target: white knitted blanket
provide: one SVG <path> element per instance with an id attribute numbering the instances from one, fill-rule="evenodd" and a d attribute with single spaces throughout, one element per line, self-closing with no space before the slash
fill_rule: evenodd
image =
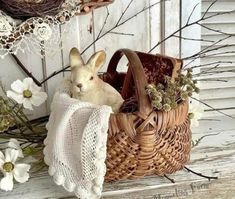
<path id="1" fill-rule="evenodd" d="M 79 101 L 70 97 L 69 92 L 69 81 L 65 80 L 62 85 L 58 88 L 53 100 L 51 110 L 51 114 L 47 125 L 48 135 L 44 142 L 45 144 L 44 152 L 46 164 L 49 166 L 49 173 L 53 178 L 57 185 L 62 185 L 68 192 L 74 192 L 76 196 L 82 199 L 93 199 L 100 198 L 102 190 L 106 168 L 105 162 L 106 156 L 106 146 L 109 117 L 112 110 L 111 107 L 105 106 L 97 106 L 87 103 Z"/>

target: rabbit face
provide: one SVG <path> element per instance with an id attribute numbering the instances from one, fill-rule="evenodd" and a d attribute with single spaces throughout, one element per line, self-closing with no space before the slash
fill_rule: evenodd
<path id="1" fill-rule="evenodd" d="M 70 58 L 71 74 L 72 92 L 74 93 L 81 94 L 92 90 L 95 91 L 98 86 L 99 82 L 99 78 L 97 75 L 98 70 L 102 67 L 105 61 L 106 57 L 106 55 L 104 51 L 100 51 L 96 53 L 90 58 L 86 64 L 84 62 L 78 50 L 79 49 L 73 48 L 70 52 Z"/>
<path id="2" fill-rule="evenodd" d="M 96 74 L 96 73 L 92 72 L 94 71 L 88 67 L 90 66 L 81 66 L 79 67 L 75 67 L 72 72 L 71 76 L 71 80 L 73 88 L 74 91 L 78 93 L 88 92 L 88 91 L 93 89 L 95 87 L 97 78 L 98 78 Z"/>

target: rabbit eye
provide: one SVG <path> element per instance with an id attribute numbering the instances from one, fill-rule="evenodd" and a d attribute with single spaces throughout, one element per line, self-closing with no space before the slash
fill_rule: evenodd
<path id="1" fill-rule="evenodd" d="M 91 75 L 90 80 L 93 80 L 95 78 L 92 76 Z"/>

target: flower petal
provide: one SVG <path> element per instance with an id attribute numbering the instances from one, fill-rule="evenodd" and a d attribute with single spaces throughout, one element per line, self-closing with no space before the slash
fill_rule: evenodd
<path id="1" fill-rule="evenodd" d="M 24 183 L 28 181 L 29 179 L 29 173 L 26 172 L 24 175 L 19 175 L 21 176 L 15 175 L 14 176 L 15 180 L 20 183 Z"/>
<path id="2" fill-rule="evenodd" d="M 28 172 L 30 169 L 30 165 L 28 164 L 16 164 L 14 168 L 14 172 L 13 170 L 15 180 L 18 182 L 23 183 L 27 181 L 28 181 L 29 177 L 29 173 Z"/>
<path id="3" fill-rule="evenodd" d="M 12 162 L 14 164 L 16 161 L 18 157 L 19 153 L 19 151 L 14 149 L 8 148 L 7 148 L 5 152 L 5 162 Z"/>
<path id="4" fill-rule="evenodd" d="M 0 189 L 1 189 L 5 191 L 11 191 L 13 188 L 13 174 L 11 173 L 5 173 L 4 176 L 5 177 L 1 179 L 0 184 Z"/>
<path id="5" fill-rule="evenodd" d="M 2 151 L 0 151 L 0 160 L 4 160 L 5 158 L 5 157 Z"/>
<path id="6" fill-rule="evenodd" d="M 5 162 L 5 157 L 3 153 L 2 152 L 1 150 L 0 152 L 0 171 L 4 170 L 3 169 L 2 167 Z"/>
<path id="7" fill-rule="evenodd" d="M 36 92 L 40 92 L 41 88 L 42 87 L 37 86 L 34 82 L 30 85 L 29 89 L 32 93 Z"/>
<path id="8" fill-rule="evenodd" d="M 23 95 L 21 94 L 16 93 L 12 91 L 7 91 L 7 96 L 8 98 L 12 98 L 14 100 L 19 104 L 22 104 L 24 99 Z"/>
<path id="9" fill-rule="evenodd" d="M 7 147 L 15 149 L 19 151 L 19 153 L 18 157 L 24 157 L 22 150 L 18 141 L 19 140 L 17 140 L 13 138 L 11 138 L 8 143 L 7 146 Z"/>
<path id="10" fill-rule="evenodd" d="M 46 101 L 47 97 L 47 94 L 44 92 L 38 92 L 34 94 L 33 95 L 30 100 L 31 100 L 31 102 L 34 106 L 38 106 L 42 104 L 42 103 Z"/>
<path id="11" fill-rule="evenodd" d="M 33 82 L 32 78 L 25 78 L 23 81 L 25 87 L 23 88 L 25 89 L 29 89 L 30 91 L 31 85 L 35 82 Z"/>
<path id="12" fill-rule="evenodd" d="M 24 108 L 31 110 L 33 110 L 33 109 L 30 99 L 24 98 L 23 103 Z"/>
<path id="13" fill-rule="evenodd" d="M 22 94 L 24 90 L 24 85 L 22 81 L 18 80 L 17 80 L 15 81 L 11 84 L 11 86 L 12 90 L 18 93 L 18 94 Z"/>

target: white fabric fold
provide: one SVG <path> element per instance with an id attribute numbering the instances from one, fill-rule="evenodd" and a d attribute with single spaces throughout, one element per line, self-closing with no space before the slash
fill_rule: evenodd
<path id="1" fill-rule="evenodd" d="M 47 125 L 48 133 L 47 137 L 44 142 L 45 144 L 44 152 L 46 164 L 49 166 L 49 173 L 53 178 L 57 185 L 62 185 L 68 192 L 74 192 L 76 196 L 82 199 L 95 199 L 101 197 L 102 190 L 106 168 L 105 162 L 106 156 L 106 152 L 107 134 L 110 115 L 112 111 L 111 107 L 107 106 L 97 106 L 84 102 L 80 102 L 76 99 L 71 98 L 69 94 L 69 81 L 65 80 L 61 86 L 57 90 L 52 103 L 51 110 L 51 114 Z"/>

